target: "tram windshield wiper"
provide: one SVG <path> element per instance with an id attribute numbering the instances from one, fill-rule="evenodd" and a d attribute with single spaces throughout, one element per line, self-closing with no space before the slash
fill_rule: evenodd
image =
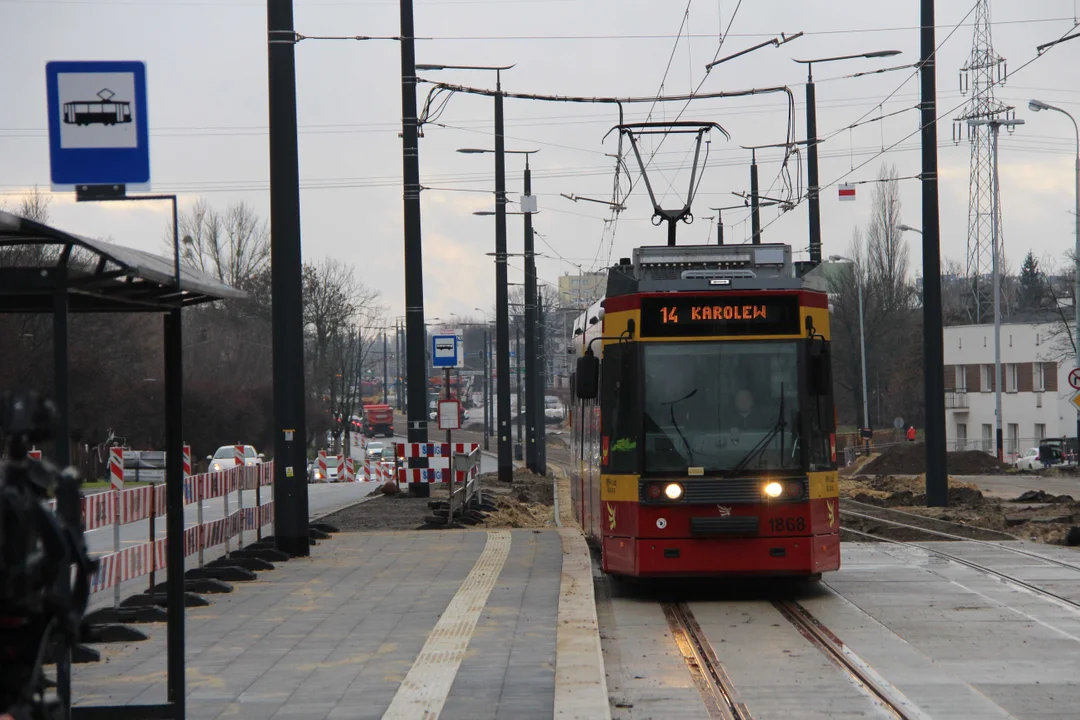
<path id="1" fill-rule="evenodd" d="M 786 427 L 784 416 L 785 400 L 783 383 L 781 383 L 781 389 L 779 401 L 779 414 L 777 422 L 769 432 L 753 447 L 747 453 L 724 477 L 728 479 L 739 474 L 759 455 L 763 452 L 777 435 L 781 433 L 781 458 L 783 454 L 783 433 Z"/>
<path id="2" fill-rule="evenodd" d="M 689 443 L 676 420 L 674 411 L 675 405 L 692 397 L 698 392 L 697 387 L 679 399 L 665 403 L 670 406 L 670 418 L 672 425 L 682 441 L 687 452 L 689 465 L 693 467 L 694 461 L 693 451 Z"/>

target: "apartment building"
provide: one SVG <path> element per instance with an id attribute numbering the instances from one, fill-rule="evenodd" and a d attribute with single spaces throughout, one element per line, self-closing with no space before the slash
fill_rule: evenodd
<path id="1" fill-rule="evenodd" d="M 1068 382 L 1072 361 L 1057 362 L 1065 355 L 1058 333 L 1062 326 L 1050 314 L 1003 323 L 1001 329 L 1002 417 L 1004 449 L 1007 459 L 1037 445 L 1045 437 L 1075 436 L 1077 411 L 1070 401 L 1073 392 Z M 994 328 L 992 324 L 951 326 L 944 327 L 946 429 L 949 449 L 979 449 L 989 452 L 994 450 L 995 422 Z"/>
<path id="2" fill-rule="evenodd" d="M 564 308 L 585 308 L 603 296 L 606 290 L 607 272 L 588 272 L 575 275 L 565 274 L 559 277 L 558 281 L 559 295 L 559 304 Z"/>

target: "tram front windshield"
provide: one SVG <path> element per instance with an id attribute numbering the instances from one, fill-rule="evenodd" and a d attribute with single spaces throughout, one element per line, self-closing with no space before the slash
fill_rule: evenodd
<path id="1" fill-rule="evenodd" d="M 645 471 L 684 473 L 690 468 L 702 468 L 706 472 L 728 472 L 740 466 L 747 470 L 798 468 L 798 380 L 796 342 L 750 342 L 647 344 L 644 348 L 644 457 Z"/>

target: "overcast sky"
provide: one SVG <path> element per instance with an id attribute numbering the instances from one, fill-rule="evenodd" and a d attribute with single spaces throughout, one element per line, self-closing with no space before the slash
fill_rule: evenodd
<path id="1" fill-rule="evenodd" d="M 839 76 L 918 60 L 918 3 L 871 0 L 747 0 L 692 1 L 684 25 L 685 0 L 416 0 L 417 62 L 517 65 L 502 77 L 507 92 L 654 97 L 661 88 L 668 94 L 729 91 L 786 84 L 795 93 L 795 136 L 805 138 L 805 69 L 791 60 L 896 48 L 902 56 L 816 66 L 818 109 L 822 185 L 875 178 L 883 162 L 895 163 L 902 178 L 919 173 L 918 82 L 911 69 L 847 79 Z M 184 207 L 203 197 L 221 209 L 242 200 L 269 217 L 265 3 L 254 0 L 0 0 L 0 25 L 8 30 L 0 73 L 0 200 L 12 205 L 30 186 L 50 187 L 44 67 L 49 60 L 141 60 L 147 63 L 153 191 L 179 193 Z M 296 46 L 303 247 L 306 260 L 332 255 L 353 263 L 361 280 L 382 292 L 390 318 L 403 312 L 399 46 L 396 42 L 304 41 Z M 1014 74 L 996 94 L 1028 122 L 1013 135 L 1001 134 L 1001 168 L 1005 255 L 1015 270 L 1028 249 L 1058 264 L 1071 246 L 1075 139 L 1067 117 L 1027 111 L 1030 97 L 1080 112 L 1080 42 L 1065 43 L 1027 66 L 1037 45 L 1063 36 L 1074 26 L 1075 0 L 993 3 L 993 41 Z M 619 118 L 611 106 L 506 100 L 507 149 L 540 149 L 533 159 L 540 278 L 553 284 L 560 274 L 600 268 L 642 245 L 665 243 L 665 230 L 650 224 L 652 210 L 643 184 L 636 184 L 613 234 L 603 205 L 565 200 L 560 193 L 611 199 L 617 136 L 603 137 Z M 457 147 L 492 147 L 492 99 L 457 93 L 420 143 L 422 195 L 426 311 L 428 318 L 471 315 L 494 302 L 493 219 L 472 214 L 493 207 L 493 157 L 456 154 Z M 789 111 L 783 94 L 752 98 L 696 100 L 681 119 L 718 122 L 732 134 L 730 142 L 714 131 L 691 225 L 679 225 L 679 243 L 715 242 L 714 207 L 741 203 L 732 193 L 749 191 L 749 146 L 785 141 Z M 71 193 L 53 196 L 52 224 L 73 231 L 159 252 L 168 209 L 149 203 L 75 204 Z M 295 0 L 296 30 L 305 35 L 398 35 L 396 0 Z M 952 143 L 952 122 L 939 123 L 942 255 L 963 262 L 967 240 L 969 145 Z M 970 54 L 972 27 L 960 24 L 974 0 L 938 0 L 938 112 L 950 118 L 960 113 L 959 70 Z M 853 228 L 866 224 L 872 185 L 858 185 L 857 202 L 838 203 L 835 185 L 822 192 L 823 254 L 846 252 Z M 667 205 L 680 205 L 686 193 L 691 147 L 686 137 L 671 137 L 656 152 L 651 179 Z M 763 209 L 764 241 L 789 243 L 804 257 L 808 241 L 805 203 L 786 213 Z M 779 35 L 805 32 L 805 36 L 777 49 L 767 48 L 704 72 L 730 22 L 721 56 Z M 779 152 L 759 154 L 762 193 L 781 193 Z M 421 72 L 421 77 L 483 87 L 495 85 L 488 72 Z M 916 179 L 901 182 L 905 223 L 920 226 L 920 189 Z M 748 211 L 732 210 L 723 215 L 728 243 L 749 238 Z M 510 200 L 521 194 L 521 156 L 507 158 Z M 508 217 L 510 252 L 521 252 L 521 217 Z M 684 103 L 652 107 L 652 120 L 675 119 Z M 913 270 L 922 267 L 918 235 L 909 234 Z M 650 105 L 628 106 L 627 120 L 645 120 Z M 895 116 L 845 131 L 854 121 L 905 110 Z M 511 282 L 521 281 L 520 258 L 511 258 Z M 627 161 L 635 183 L 640 173 L 631 156 Z M 806 167 L 791 163 L 793 182 Z M 432 86 L 420 85 L 420 104 Z"/>

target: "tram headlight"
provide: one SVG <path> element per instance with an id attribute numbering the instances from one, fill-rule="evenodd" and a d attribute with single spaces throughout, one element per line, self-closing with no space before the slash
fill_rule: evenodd
<path id="1" fill-rule="evenodd" d="M 668 483 L 664 489 L 664 493 L 667 498 L 671 500 L 679 500 L 683 494 L 683 487 L 677 483 Z"/>
<path id="2" fill-rule="evenodd" d="M 778 498 L 783 492 L 783 488 L 781 484 L 774 481 L 766 484 L 763 489 L 765 495 L 770 498 Z"/>

